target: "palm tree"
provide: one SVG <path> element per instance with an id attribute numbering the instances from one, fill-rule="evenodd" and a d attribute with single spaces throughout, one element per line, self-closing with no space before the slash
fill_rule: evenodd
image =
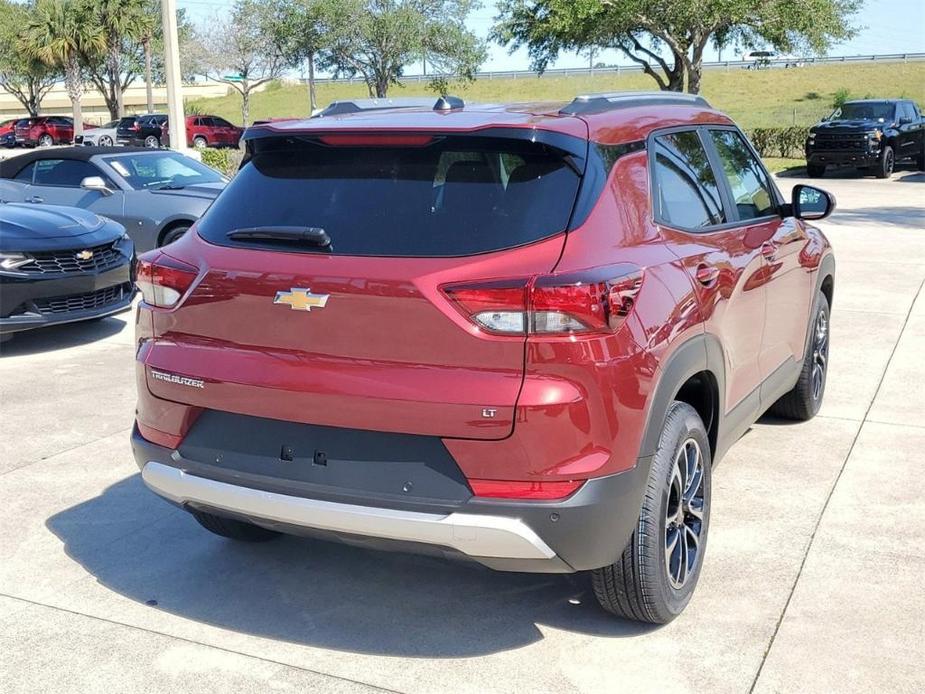
<path id="1" fill-rule="evenodd" d="M 96 20 L 105 38 L 106 66 L 108 81 L 115 93 L 116 111 L 113 116 L 120 118 L 124 115 L 122 71 L 122 59 L 125 42 L 144 43 L 150 40 L 154 25 L 144 0 L 98 0 L 94 3 Z"/>
<path id="2" fill-rule="evenodd" d="M 80 56 L 105 49 L 105 38 L 99 27 L 93 22 L 86 19 L 93 15 L 92 4 L 86 0 L 38 0 L 31 20 L 23 33 L 22 50 L 48 64 L 63 68 L 67 93 L 72 105 L 75 137 L 82 134 L 81 100 L 84 86 Z"/>

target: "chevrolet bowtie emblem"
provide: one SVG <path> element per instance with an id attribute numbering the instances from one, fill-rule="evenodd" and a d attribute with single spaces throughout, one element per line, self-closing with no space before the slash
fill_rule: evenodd
<path id="1" fill-rule="evenodd" d="M 293 310 L 310 311 L 314 308 L 324 308 L 330 296 L 326 294 L 313 294 L 309 288 L 293 288 L 289 291 L 277 291 L 273 304 L 286 304 Z"/>
<path id="2" fill-rule="evenodd" d="M 80 251 L 76 253 L 76 259 L 81 260 L 89 260 L 93 258 L 94 254 L 93 250 L 86 249 Z"/>

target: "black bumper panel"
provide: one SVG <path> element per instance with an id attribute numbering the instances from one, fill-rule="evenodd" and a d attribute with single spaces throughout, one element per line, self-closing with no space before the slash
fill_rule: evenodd
<path id="1" fill-rule="evenodd" d="M 866 167 L 875 165 L 879 160 L 879 152 L 845 151 L 814 151 L 806 154 L 807 163 L 821 165 L 846 165 Z"/>

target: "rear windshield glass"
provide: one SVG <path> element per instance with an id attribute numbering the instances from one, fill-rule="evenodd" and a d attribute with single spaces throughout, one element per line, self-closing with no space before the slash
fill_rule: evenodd
<path id="1" fill-rule="evenodd" d="M 841 108 L 836 110 L 832 116 L 832 120 L 862 120 L 885 121 L 893 119 L 895 107 L 894 104 L 886 102 L 854 102 L 844 104 Z"/>
<path id="2" fill-rule="evenodd" d="M 232 230 L 259 227 L 322 227 L 332 241 L 329 251 L 339 255 L 393 256 L 447 256 L 468 255 L 518 246 L 565 231 L 579 186 L 579 177 L 558 151 L 528 141 L 469 137 L 444 137 L 425 146 L 384 147 L 329 146 L 283 137 L 278 144 L 260 143 L 266 149 L 256 152 L 198 223 L 199 234 L 211 243 L 318 253 L 320 248 L 281 241 L 229 240 L 228 235 Z"/>

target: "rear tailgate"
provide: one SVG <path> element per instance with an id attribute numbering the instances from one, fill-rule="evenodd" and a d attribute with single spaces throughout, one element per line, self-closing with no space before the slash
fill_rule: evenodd
<path id="1" fill-rule="evenodd" d="M 450 437 L 501 439 L 511 434 L 524 368 L 525 337 L 489 335 L 467 320 L 440 289 L 445 284 L 497 278 L 524 277 L 551 271 L 560 255 L 579 180 L 574 170 L 544 149 L 531 145 L 444 138 L 442 142 L 410 147 L 316 147 L 257 156 L 231 182 L 193 232 L 164 252 L 199 269 L 198 279 L 176 309 L 153 309 L 153 338 L 145 355 L 147 386 L 154 396 L 193 406 L 283 420 L 340 427 Z M 277 239 L 228 239 L 234 229 L 289 229 L 298 223 L 328 230 L 334 252 Z"/>

